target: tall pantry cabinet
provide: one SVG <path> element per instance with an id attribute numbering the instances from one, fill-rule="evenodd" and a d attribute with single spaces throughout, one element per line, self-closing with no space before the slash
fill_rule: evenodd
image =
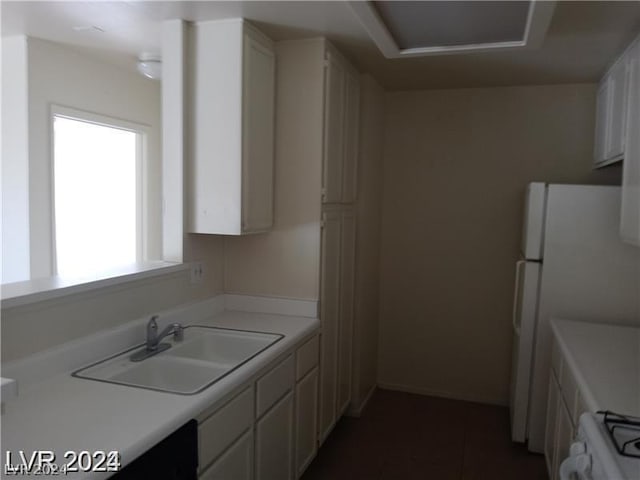
<path id="1" fill-rule="evenodd" d="M 307 253 L 318 255 L 313 275 L 318 289 L 319 301 L 319 317 L 321 321 L 318 384 L 317 446 L 322 443 L 350 404 L 352 384 L 352 360 L 356 224 L 355 219 L 356 179 L 359 132 L 359 74 L 339 52 L 324 38 L 280 42 L 276 44 L 278 75 L 277 159 L 280 169 L 295 166 L 296 179 L 306 181 L 304 192 L 298 191 L 295 201 L 305 224 L 318 229 L 319 239 L 318 249 Z M 284 181 L 295 177 L 283 176 Z"/>
<path id="2" fill-rule="evenodd" d="M 320 298 L 320 317 L 322 326 L 320 364 L 319 441 L 323 442 L 351 401 L 355 255 L 356 228 L 355 213 L 358 130 L 359 94 L 359 76 L 353 68 L 330 44 L 326 44 L 324 63 L 324 133 L 322 183 L 322 220 Z"/>

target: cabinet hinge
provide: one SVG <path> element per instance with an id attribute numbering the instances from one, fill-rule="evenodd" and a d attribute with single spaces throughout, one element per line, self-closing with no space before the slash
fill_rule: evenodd
<path id="1" fill-rule="evenodd" d="M 321 229 L 324 228 L 325 228 L 325 222 L 326 221 L 322 220 L 321 219 L 320 224 Z"/>

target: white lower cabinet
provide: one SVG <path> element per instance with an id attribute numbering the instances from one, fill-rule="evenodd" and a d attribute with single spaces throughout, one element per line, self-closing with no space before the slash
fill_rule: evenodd
<path id="1" fill-rule="evenodd" d="M 318 351 L 319 339 L 317 334 L 298 345 L 284 358 L 252 380 L 235 396 L 220 406 L 212 406 L 198 416 L 199 480 L 291 480 L 300 476 L 316 454 L 318 442 L 317 431 L 318 403 Z"/>
<path id="2" fill-rule="evenodd" d="M 254 397 L 254 386 L 249 386 L 221 407 L 210 414 L 206 411 L 198 420 L 198 450 L 200 471 L 204 470 L 238 439 L 245 432 L 253 427 Z"/>
<path id="3" fill-rule="evenodd" d="M 560 397 L 559 387 L 552 371 L 550 377 L 548 395 L 548 404 L 546 422 L 545 440 L 544 447 L 545 458 L 548 471 L 550 475 L 550 480 L 554 480 L 555 464 L 556 458 L 555 453 L 556 447 L 557 419 Z"/>
<path id="4" fill-rule="evenodd" d="M 289 480 L 293 478 L 292 470 L 293 464 L 293 440 L 294 412 L 293 393 L 290 392 L 266 413 L 257 423 L 255 449 L 256 455 L 255 466 L 256 472 L 255 479 L 260 480 Z"/>
<path id="5" fill-rule="evenodd" d="M 572 423 L 572 416 L 569 412 L 564 402 L 560 400 L 557 415 L 556 445 L 555 460 L 554 477 L 558 479 L 559 468 L 562 461 L 568 457 L 571 443 L 573 442 L 574 432 L 574 427 Z"/>
<path id="6" fill-rule="evenodd" d="M 252 428 L 243 435 L 230 447 L 207 469 L 199 476 L 199 480 L 251 480 L 253 477 L 253 447 L 254 441 Z"/>
<path id="7" fill-rule="evenodd" d="M 559 478 L 559 468 L 562 461 L 568 457 L 570 446 L 573 441 L 580 415 L 587 410 L 572 372 L 566 362 L 556 341 L 553 342 L 549 388 L 544 451 L 550 479 L 555 480 Z"/>
<path id="8" fill-rule="evenodd" d="M 316 367 L 297 383 L 296 388 L 296 421 L 295 444 L 295 461 L 296 475 L 301 476 L 304 471 L 313 459 L 317 451 L 317 428 L 318 382 L 318 369 Z"/>

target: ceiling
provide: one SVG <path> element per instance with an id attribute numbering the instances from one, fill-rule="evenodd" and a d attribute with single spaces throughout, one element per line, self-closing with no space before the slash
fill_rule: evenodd
<path id="1" fill-rule="evenodd" d="M 530 1 L 431 1 L 425 2 L 392 0 L 394 1 L 374 1 L 373 5 L 401 49 L 428 47 L 516 41 L 524 40 Z"/>
<path id="2" fill-rule="evenodd" d="M 607 2 L 558 2 L 545 40 L 539 49 L 522 51 L 506 51 L 407 58 L 387 59 L 381 54 L 346 1 L 237 1 L 233 2 L 201 1 L 83 1 L 20 2 L 4 0 L 0 5 L 2 36 L 24 34 L 66 44 L 132 69 L 139 52 L 160 52 L 162 20 L 178 18 L 195 21 L 240 17 L 248 18 L 275 41 L 324 35 L 333 41 L 362 71 L 371 73 L 386 89 L 393 90 L 595 82 L 600 78 L 609 63 L 640 31 L 640 1 Z"/>

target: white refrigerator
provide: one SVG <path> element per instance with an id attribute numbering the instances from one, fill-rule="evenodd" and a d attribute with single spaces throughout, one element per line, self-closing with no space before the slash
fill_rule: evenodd
<path id="1" fill-rule="evenodd" d="M 621 187 L 530 183 L 527 189 L 520 260 L 517 261 L 513 311 L 513 350 L 510 401 L 512 440 L 519 442 L 528 442 L 529 451 L 543 452 L 550 361 L 551 339 L 550 318 L 557 317 L 575 320 L 636 325 L 640 324 L 640 249 L 622 242 L 619 235 Z"/>

